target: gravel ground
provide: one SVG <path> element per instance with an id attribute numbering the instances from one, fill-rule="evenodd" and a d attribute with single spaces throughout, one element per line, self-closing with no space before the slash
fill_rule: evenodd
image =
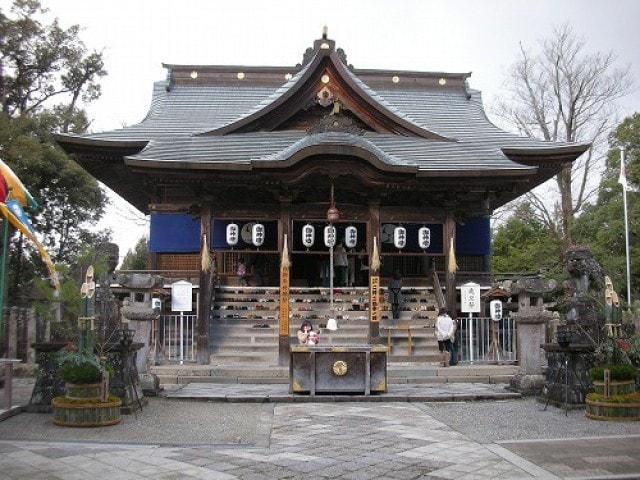
<path id="1" fill-rule="evenodd" d="M 273 404 L 235 404 L 177 401 L 150 397 L 148 406 L 136 417 L 132 415 L 123 415 L 123 420 L 119 425 L 97 429 L 65 428 L 54 426 L 51 414 L 22 413 L 0 423 L 0 440 L 64 441 L 80 441 L 182 445 L 205 444 L 235 444 L 264 446 L 268 445 L 273 414 Z"/>
<path id="2" fill-rule="evenodd" d="M 522 400 L 481 402 L 416 404 L 426 412 L 447 425 L 480 443 L 489 443 L 507 440 L 563 438 L 616 435 L 640 435 L 640 422 L 604 422 L 587 419 L 583 410 L 569 411 L 566 417 L 564 410 L 551 406 L 543 412 L 544 404 L 534 399 L 528 398 Z"/>

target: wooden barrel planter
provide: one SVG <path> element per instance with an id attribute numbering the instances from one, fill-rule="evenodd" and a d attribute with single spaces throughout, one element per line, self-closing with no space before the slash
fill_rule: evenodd
<path id="1" fill-rule="evenodd" d="M 610 381 L 609 386 L 610 396 L 623 395 L 630 394 L 635 392 L 635 380 L 629 380 L 625 381 Z M 593 381 L 593 385 L 595 392 L 601 395 L 604 395 L 604 382 L 598 381 Z"/>
<path id="2" fill-rule="evenodd" d="M 102 392 L 102 383 L 86 384 L 75 384 L 67 382 L 65 385 L 66 398 L 75 400 L 84 399 L 98 400 L 101 396 Z"/>
<path id="3" fill-rule="evenodd" d="M 586 416 L 591 419 L 613 421 L 640 421 L 640 395 L 636 394 L 626 395 L 622 397 L 627 397 L 627 401 L 611 401 L 611 397 L 605 400 L 601 395 L 591 393 L 586 396 Z"/>
<path id="4" fill-rule="evenodd" d="M 54 410 L 54 424 L 61 426 L 76 427 L 93 427 L 114 425 L 120 423 L 121 419 L 120 407 L 122 403 L 120 399 L 111 395 L 106 403 L 98 400 L 88 400 L 80 401 L 64 397 L 57 397 L 53 399 L 52 403 Z"/>

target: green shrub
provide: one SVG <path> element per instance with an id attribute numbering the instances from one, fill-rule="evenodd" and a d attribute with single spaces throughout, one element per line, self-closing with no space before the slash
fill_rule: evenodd
<path id="1" fill-rule="evenodd" d="M 66 362 L 68 363 L 63 364 L 61 371 L 61 375 L 65 382 L 77 384 L 91 384 L 100 382 L 102 378 L 102 373 L 99 367 L 94 364 L 86 362 L 80 363 Z"/>
<path id="2" fill-rule="evenodd" d="M 634 380 L 638 374 L 638 372 L 636 368 L 630 365 L 606 365 L 595 367 L 589 370 L 589 375 L 592 381 L 604 381 L 604 369 L 610 369 L 610 380 L 615 381 L 621 381 Z"/>

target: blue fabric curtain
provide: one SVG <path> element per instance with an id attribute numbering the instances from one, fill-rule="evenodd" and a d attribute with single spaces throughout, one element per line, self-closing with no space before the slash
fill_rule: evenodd
<path id="1" fill-rule="evenodd" d="M 456 224 L 456 253 L 459 255 L 489 255 L 491 251 L 490 217 L 476 217 L 467 219 L 463 224 Z"/>
<path id="2" fill-rule="evenodd" d="M 196 253 L 200 251 L 200 219 L 188 214 L 162 213 L 151 213 L 149 251 L 153 253 Z"/>

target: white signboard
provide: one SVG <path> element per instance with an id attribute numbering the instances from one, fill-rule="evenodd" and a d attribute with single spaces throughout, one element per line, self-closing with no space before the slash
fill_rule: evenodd
<path id="1" fill-rule="evenodd" d="M 468 313 L 481 313 L 480 304 L 480 285 L 476 283 L 470 282 L 461 286 L 461 312 Z"/>
<path id="2" fill-rule="evenodd" d="M 190 282 L 184 281 L 177 281 L 171 285 L 171 311 L 188 312 L 192 310 L 192 292 L 193 286 Z"/>

